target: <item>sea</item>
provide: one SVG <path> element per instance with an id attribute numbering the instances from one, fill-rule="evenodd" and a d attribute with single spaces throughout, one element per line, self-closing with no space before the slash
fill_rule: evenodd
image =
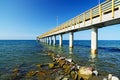
<path id="1" fill-rule="evenodd" d="M 69 58 L 73 59 L 73 61 L 81 66 L 91 66 L 95 67 L 98 71 L 100 75 L 105 75 L 112 74 L 120 78 L 120 40 L 99 40 L 98 43 L 98 53 L 96 54 L 91 54 L 91 41 L 89 40 L 74 40 L 74 46 L 73 48 L 69 48 L 69 41 L 67 40 L 63 40 L 63 43 L 61 47 L 60 48 L 59 43 L 58 39 L 56 45 L 50 45 L 39 41 L 33 40 L 0 40 L 0 80 L 8 80 L 4 77 L 8 77 L 8 76 L 14 69 L 19 67 L 22 72 L 23 73 L 27 72 L 30 70 L 34 70 L 34 66 L 38 64 L 43 64 L 52 62 L 52 59 L 47 55 L 43 53 L 46 53 L 48 51 L 52 51 L 56 54 L 58 54 L 67 58 Z"/>

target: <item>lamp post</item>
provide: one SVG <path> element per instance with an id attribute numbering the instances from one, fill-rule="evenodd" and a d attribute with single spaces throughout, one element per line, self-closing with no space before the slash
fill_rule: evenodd
<path id="1" fill-rule="evenodd" d="M 101 1 L 99 0 L 98 0 L 98 1 L 99 6 Z"/>
<path id="2" fill-rule="evenodd" d="M 56 18 L 56 23 L 58 27 L 58 15 Z"/>

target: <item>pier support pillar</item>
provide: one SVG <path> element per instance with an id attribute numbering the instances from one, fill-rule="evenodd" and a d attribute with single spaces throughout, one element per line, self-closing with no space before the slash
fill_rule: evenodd
<path id="1" fill-rule="evenodd" d="M 70 32 L 69 39 L 69 48 L 73 48 L 73 43 L 74 33 L 72 32 Z"/>
<path id="2" fill-rule="evenodd" d="M 47 44 L 49 44 L 49 38 L 47 36 Z"/>
<path id="3" fill-rule="evenodd" d="M 62 46 L 62 34 L 60 34 L 59 37 L 59 46 Z"/>
<path id="4" fill-rule="evenodd" d="M 41 42 L 43 42 L 43 38 L 42 37 Z"/>
<path id="5" fill-rule="evenodd" d="M 41 41 L 41 39 L 39 38 L 40 43 Z"/>
<path id="6" fill-rule="evenodd" d="M 45 42 L 45 37 L 44 39 L 44 44 Z"/>
<path id="7" fill-rule="evenodd" d="M 53 38 L 53 45 L 56 45 L 56 35 L 54 35 Z"/>
<path id="8" fill-rule="evenodd" d="M 45 39 L 45 43 L 47 43 L 47 36 Z"/>
<path id="9" fill-rule="evenodd" d="M 43 44 L 45 42 L 45 38 L 43 38 Z"/>
<path id="10" fill-rule="evenodd" d="M 97 54 L 98 42 L 98 28 L 92 28 L 91 37 L 91 53 L 93 54 Z"/>
<path id="11" fill-rule="evenodd" d="M 42 38 L 42 42 L 44 42 L 44 38 Z"/>
<path id="12" fill-rule="evenodd" d="M 47 40 L 46 41 L 46 36 L 45 39 L 45 44 Z"/>
<path id="13" fill-rule="evenodd" d="M 49 37 L 47 37 L 47 44 L 49 44 Z"/>
<path id="14" fill-rule="evenodd" d="M 45 43 L 45 38 L 43 38 L 43 43 Z"/>
<path id="15" fill-rule="evenodd" d="M 51 46 L 52 42 L 52 37 L 49 37 L 49 43 Z"/>

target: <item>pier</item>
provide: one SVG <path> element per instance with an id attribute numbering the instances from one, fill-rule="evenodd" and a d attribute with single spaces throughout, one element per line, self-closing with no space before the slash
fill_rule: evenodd
<path id="1" fill-rule="evenodd" d="M 73 45 L 74 39 L 74 35 L 75 37 L 74 33 L 80 31 L 87 30 L 91 29 L 91 52 L 92 54 L 96 54 L 97 52 L 98 46 L 97 48 L 98 44 L 98 30 L 99 28 L 103 28 L 108 26 L 111 25 L 120 24 L 120 0 L 106 0 L 106 1 L 96 6 L 81 14 L 63 23 L 64 24 L 59 25 L 53 29 L 37 37 L 37 40 L 41 40 L 39 41 L 47 43 L 51 45 L 52 45 L 53 42 L 53 45 L 56 45 L 56 36 L 59 36 L 59 46 L 62 46 L 62 40 L 63 40 L 62 36 L 67 33 L 69 33 L 69 47 L 71 48 L 75 46 Z"/>

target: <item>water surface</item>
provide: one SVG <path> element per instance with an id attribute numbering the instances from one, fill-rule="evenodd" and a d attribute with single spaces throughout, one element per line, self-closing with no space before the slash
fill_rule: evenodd
<path id="1" fill-rule="evenodd" d="M 49 56 L 45 55 L 46 51 L 51 50 L 55 52 L 57 54 L 61 54 L 59 55 L 65 56 L 68 58 L 72 58 L 74 62 L 75 62 L 82 66 L 92 66 L 96 68 L 99 72 L 102 75 L 106 75 L 110 73 L 115 75 L 119 77 L 120 77 L 120 41 L 114 40 L 115 41 L 104 40 L 98 41 L 98 54 L 96 55 L 91 55 L 90 50 L 90 46 L 91 42 L 89 40 L 85 40 L 81 41 L 77 40 L 74 41 L 74 47 L 73 49 L 69 49 L 68 47 L 69 41 L 65 40 L 63 42 L 63 46 L 61 47 L 58 46 L 58 40 L 56 46 L 50 46 L 50 45 L 39 42 L 37 42 L 34 40 L 1 40 L 0 43 L 0 76 L 10 72 L 15 68 L 19 66 L 20 68 L 24 70 L 23 72 L 28 71 L 35 68 L 33 66 L 37 64 L 42 64 L 52 62 L 51 58 Z"/>

